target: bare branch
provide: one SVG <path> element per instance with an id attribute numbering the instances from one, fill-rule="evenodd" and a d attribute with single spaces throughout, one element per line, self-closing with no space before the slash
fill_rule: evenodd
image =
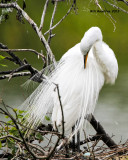
<path id="1" fill-rule="evenodd" d="M 20 73 L 15 73 L 12 75 L 8 74 L 10 75 L 4 75 L 0 77 L 0 80 L 6 79 L 10 79 L 10 76 L 12 78 L 16 77 L 27 76 L 31 76 L 31 73 L 29 72 L 22 72 Z"/>
<path id="2" fill-rule="evenodd" d="M 48 34 L 50 31 L 51 30 L 55 29 L 63 20 L 67 17 L 75 5 L 76 1 L 77 0 L 74 0 L 73 3 L 67 12 L 62 18 L 62 19 L 53 26 L 47 31 L 43 34 L 45 35 Z"/>
<path id="3" fill-rule="evenodd" d="M 39 58 L 39 56 L 43 58 L 44 60 L 45 58 L 45 56 L 44 55 L 40 53 L 35 50 L 31 49 L 0 49 L 0 52 L 31 52 L 35 53 Z"/>
<path id="4" fill-rule="evenodd" d="M 118 0 L 116 1 L 121 1 L 125 3 L 127 5 L 128 5 L 128 1 L 124 0 Z"/>
<path id="5" fill-rule="evenodd" d="M 44 6 L 43 13 L 42 14 L 41 21 L 39 29 L 39 31 L 41 31 L 43 27 L 44 21 L 45 16 L 46 12 L 48 6 L 49 0 L 46 0 L 46 2 Z"/>
<path id="6" fill-rule="evenodd" d="M 16 2 L 11 2 L 13 3 L 8 3 L 6 4 L 2 3 L 0 4 L 0 8 L 14 8 L 19 11 L 28 22 L 30 24 L 37 34 L 41 41 L 43 43 L 46 50 L 50 57 L 51 62 L 53 62 L 56 67 L 56 61 L 51 49 L 45 38 L 39 29 L 37 25 L 28 15 Z"/>
<path id="7" fill-rule="evenodd" d="M 116 29 L 116 24 L 115 26 L 116 20 L 112 17 L 113 16 L 109 13 L 104 12 L 104 15 L 110 20 L 114 27 L 114 32 Z M 103 9 L 99 3 L 99 1 L 98 0 L 94 0 L 96 5 L 98 6 L 101 11 L 103 11 Z"/>
<path id="8" fill-rule="evenodd" d="M 88 120 L 92 126 L 93 126 L 99 136 L 100 134 L 101 136 L 102 141 L 103 141 L 108 147 L 112 149 L 113 148 L 118 148 L 117 144 L 115 143 L 105 131 L 104 129 L 99 122 L 98 123 L 93 115 L 90 115 L 88 118 Z"/>
<path id="9" fill-rule="evenodd" d="M 50 31 L 49 30 L 49 34 L 48 41 L 47 39 L 49 46 L 50 44 L 50 43 L 52 36 L 52 30 L 51 29 L 53 25 L 54 19 L 55 14 L 56 12 L 58 1 L 55 1 L 54 8 L 52 15 L 49 29 Z"/>
<path id="10" fill-rule="evenodd" d="M 65 124 L 64 120 L 64 116 L 63 107 L 62 105 L 60 93 L 58 84 L 53 83 L 56 85 L 56 86 L 58 97 L 61 109 L 62 119 L 62 137 L 64 140 L 65 133 L 64 122 Z"/>
<path id="11" fill-rule="evenodd" d="M 128 14 L 128 11 L 127 11 L 122 8 L 115 5 L 111 3 L 106 0 L 102 0 L 104 1 L 110 5 L 114 8 L 119 9 L 117 10 L 123 11 L 123 12 Z"/>
<path id="12" fill-rule="evenodd" d="M 14 59 L 15 63 L 20 65 L 21 66 L 25 64 L 13 53 L 11 52 L 13 51 L 7 51 L 8 54 Z M 5 49 L 8 50 L 7 46 L 1 43 L 0 44 L 0 49 L 1 47 L 4 51 Z M 1 7 L 1 3 L 0 5 Z"/>

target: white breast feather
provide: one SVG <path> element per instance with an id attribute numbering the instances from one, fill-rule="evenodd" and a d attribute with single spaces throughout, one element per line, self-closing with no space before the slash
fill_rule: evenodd
<path id="1" fill-rule="evenodd" d="M 84 60 L 80 50 L 80 44 L 77 45 L 70 49 L 62 58 L 54 71 L 48 76 L 48 80 L 44 83 L 45 82 L 41 83 L 28 99 L 26 100 L 22 106 L 28 111 L 26 115 L 27 119 L 27 125 L 32 128 L 38 126 L 40 122 L 43 122 L 45 116 L 49 110 L 53 109 L 52 116 L 52 123 L 56 122 L 57 126 L 61 129 L 62 115 L 60 105 L 58 97 L 57 91 L 55 91 L 55 87 L 54 83 L 58 84 L 64 113 L 65 131 L 68 131 L 71 127 L 77 123 L 75 131 L 79 129 L 84 127 L 85 121 L 86 116 L 93 112 L 98 98 L 99 92 L 103 85 L 105 80 L 105 70 L 109 71 L 108 72 L 107 77 L 109 82 L 109 79 L 113 73 L 109 68 L 105 67 L 103 71 L 100 64 L 102 60 L 102 54 L 100 58 L 93 55 L 97 48 L 93 47 L 90 51 L 87 61 L 87 65 L 84 70 Z M 101 66 L 108 64 L 106 63 Z M 102 48 L 105 49 L 106 46 Z M 97 57 L 97 62 L 96 60 Z"/>

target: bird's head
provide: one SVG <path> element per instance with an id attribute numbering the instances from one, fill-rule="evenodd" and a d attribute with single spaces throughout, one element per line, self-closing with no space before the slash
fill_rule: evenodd
<path id="1" fill-rule="evenodd" d="M 84 36 L 81 41 L 80 44 L 80 49 L 84 57 L 84 66 L 86 69 L 86 66 L 88 54 L 90 50 L 96 41 L 102 41 L 102 33 L 100 29 L 101 28 L 96 27 L 92 27 L 87 31 L 85 32 Z"/>

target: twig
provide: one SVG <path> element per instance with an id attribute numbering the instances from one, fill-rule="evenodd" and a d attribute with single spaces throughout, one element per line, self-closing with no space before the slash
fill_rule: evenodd
<path id="1" fill-rule="evenodd" d="M 35 50 L 31 49 L 0 49 L 0 52 L 31 52 L 35 53 L 39 58 L 39 56 L 43 58 L 44 60 L 45 56 L 44 55 L 40 53 Z"/>
<path id="2" fill-rule="evenodd" d="M 31 76 L 31 73 L 29 72 L 23 72 L 19 73 L 15 73 L 12 75 L 4 75 L 0 77 L 0 80 L 7 79 L 9 78 L 10 80 L 10 76 L 12 78 L 16 77 L 25 76 Z"/>
<path id="3" fill-rule="evenodd" d="M 11 52 L 13 51 L 6 51 L 14 60 L 16 64 L 19 64 L 21 66 L 25 64 L 13 53 Z M 4 49 L 5 51 L 5 49 L 8 50 L 8 47 L 5 45 L 1 43 L 0 44 L 0 48 Z M 1 7 L 1 3 L 0 5 Z"/>
<path id="4" fill-rule="evenodd" d="M 92 137 L 86 138 L 85 140 L 81 141 L 80 140 L 80 145 L 86 144 L 86 143 L 94 141 L 101 139 L 101 136 L 103 135 L 99 135 L 97 134 Z"/>
<path id="5" fill-rule="evenodd" d="M 127 5 L 128 5 L 128 1 L 124 0 L 118 0 L 116 1 L 121 1 L 125 3 Z"/>
<path id="6" fill-rule="evenodd" d="M 60 93 L 58 84 L 53 83 L 56 85 L 56 86 L 58 97 L 61 109 L 62 119 L 62 139 L 64 139 L 65 133 L 64 122 L 65 124 L 64 120 L 64 116 L 63 107 L 62 105 Z"/>
<path id="7" fill-rule="evenodd" d="M 47 39 L 49 46 L 50 44 L 50 43 L 52 36 L 52 29 L 51 29 L 53 25 L 54 19 L 55 14 L 56 12 L 58 1 L 55 1 L 54 8 L 51 19 L 49 30 L 50 30 L 49 32 L 48 41 Z"/>
<path id="8" fill-rule="evenodd" d="M 11 71 L 13 72 L 7 71 L 8 72 L 5 71 L 5 75 L 7 73 L 11 75 L 10 76 L 9 81 L 11 79 L 14 73 L 23 71 L 24 70 L 29 70 L 32 76 L 36 74 L 37 73 L 39 72 L 35 69 L 30 66 L 32 65 L 26 64 L 22 66 L 21 66 L 18 68 L 14 70 Z M 4 72 L 0 72 L 0 74 L 3 73 L 4 73 Z M 9 72 L 10 72 L 11 73 L 9 73 Z"/>
<path id="9" fill-rule="evenodd" d="M 32 152 L 32 150 L 30 150 L 29 146 L 28 148 L 28 144 L 24 138 L 24 136 L 23 136 L 19 127 L 16 121 L 13 117 L 9 112 L 7 109 L 8 106 L 2 101 L 3 107 L 4 105 L 5 110 L 1 108 L 0 109 L 5 115 L 8 115 L 13 122 L 17 130 L 18 131 L 24 145 L 27 151 L 31 154 L 34 159 L 45 159 L 48 157 L 46 156 L 39 156 Z M 17 141 L 18 140 L 20 139 L 16 137 Z M 0 138 L 1 140 L 1 136 Z M 2 138 L 4 138 L 3 136 Z"/>
<path id="10" fill-rule="evenodd" d="M 76 0 L 74 0 L 73 3 L 67 12 L 62 18 L 62 19 L 53 26 L 47 31 L 44 33 L 44 35 L 48 34 L 50 31 L 51 30 L 55 29 L 63 20 L 67 17 L 73 8 L 76 2 Z"/>
<path id="11" fill-rule="evenodd" d="M 58 138 L 55 145 L 52 150 L 51 149 L 49 156 L 48 154 L 47 159 L 51 159 L 50 158 L 53 154 L 57 147 L 60 140 L 60 137 L 58 137 Z"/>
<path id="12" fill-rule="evenodd" d="M 123 12 L 128 14 L 128 11 L 127 11 L 122 8 L 115 5 L 111 3 L 106 0 L 102 0 L 104 1 L 110 5 L 114 8 L 119 9 L 117 10 L 123 11 Z"/>
<path id="13" fill-rule="evenodd" d="M 25 18 L 35 31 L 40 39 L 40 40 L 44 45 L 45 48 L 47 52 L 50 56 L 51 63 L 52 61 L 56 67 L 56 61 L 51 49 L 45 38 L 39 29 L 37 25 L 28 15 L 16 2 L 11 2 L 13 3 L 6 3 L 8 4 L 2 3 L 0 4 L 0 8 L 14 8 L 20 12 L 24 18 Z"/>
<path id="14" fill-rule="evenodd" d="M 24 144 L 23 140 L 22 140 L 19 138 L 15 137 L 11 135 L 7 135 L 5 136 L 1 136 L 0 139 L 5 140 L 3 139 L 11 138 L 15 140 Z M 27 144 L 28 145 L 38 150 L 42 153 L 46 155 L 47 154 L 49 153 L 47 152 L 45 152 L 45 151 L 41 149 L 37 146 L 28 142 L 26 142 Z"/>
<path id="15" fill-rule="evenodd" d="M 22 139 L 26 149 L 32 156 L 35 160 L 36 158 L 35 154 L 31 151 L 26 142 L 23 136 L 17 123 L 16 122 L 16 121 L 13 117 L 8 111 L 5 104 L 3 103 L 5 102 L 2 103 L 5 108 L 7 111 L 7 112 L 1 108 L 0 109 L 4 114 L 9 116 L 15 125 L 16 129 L 18 130 L 19 134 Z"/>
<path id="16" fill-rule="evenodd" d="M 39 31 L 41 31 L 43 27 L 44 21 L 45 16 L 46 12 L 48 6 L 49 0 L 46 0 L 43 11 L 41 19 L 40 28 L 39 26 Z"/>
<path id="17" fill-rule="evenodd" d="M 116 29 L 116 24 L 115 26 L 116 21 L 112 16 L 110 13 L 105 13 L 104 11 L 104 15 L 110 20 L 114 27 L 114 32 Z M 95 4 L 99 7 L 102 12 L 103 10 L 103 9 L 99 3 L 99 1 L 97 0 L 95 0 Z"/>

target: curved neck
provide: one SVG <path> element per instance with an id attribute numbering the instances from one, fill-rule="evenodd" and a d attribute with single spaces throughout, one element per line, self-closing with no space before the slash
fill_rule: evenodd
<path id="1" fill-rule="evenodd" d="M 81 51 L 83 55 L 86 55 L 94 44 L 96 43 L 94 42 L 101 41 L 102 41 L 102 35 L 101 30 L 97 27 L 93 27 L 91 28 L 86 32 L 85 33 L 85 34 L 81 41 L 80 46 Z"/>

